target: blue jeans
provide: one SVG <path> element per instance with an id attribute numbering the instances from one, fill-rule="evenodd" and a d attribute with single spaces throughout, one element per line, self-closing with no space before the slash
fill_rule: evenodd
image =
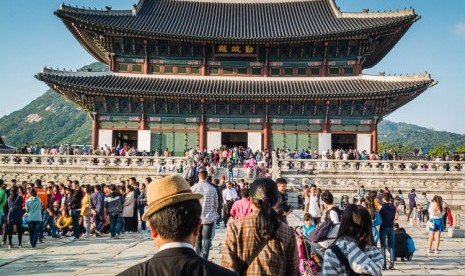
<path id="1" fill-rule="evenodd" d="M 42 209 L 41 213 L 42 217 L 42 222 L 41 220 L 40 225 L 39 238 L 41 241 L 44 237 L 44 230 L 43 232 L 44 226 L 44 222 L 45 224 L 44 219 L 46 212 L 48 216 L 48 212 L 46 210 Z"/>
<path id="2" fill-rule="evenodd" d="M 380 228 L 380 236 L 381 252 L 384 258 L 385 263 L 386 261 L 386 238 L 387 240 L 387 245 L 389 248 L 390 257 L 390 261 L 394 262 L 395 258 L 394 246 L 395 242 L 395 234 L 393 226 L 388 228 Z"/>
<path id="3" fill-rule="evenodd" d="M 79 239 L 80 233 L 80 226 L 79 222 L 81 209 L 74 209 L 72 210 L 71 211 L 72 222 L 73 228 L 73 235 L 75 238 Z"/>
<path id="4" fill-rule="evenodd" d="M 104 225 L 105 221 L 104 219 L 104 215 L 99 214 L 95 214 L 97 215 L 94 215 L 94 221 L 95 219 L 96 228 L 94 228 L 98 231 L 102 232 L 103 230 Z"/>
<path id="5" fill-rule="evenodd" d="M 228 180 L 231 181 L 233 180 L 233 171 L 229 171 L 228 174 Z"/>
<path id="6" fill-rule="evenodd" d="M 41 226 L 41 221 L 29 221 L 28 226 L 29 224 L 29 229 L 30 243 L 33 248 L 35 248 L 39 237 L 39 232 L 41 231 L 40 224 Z"/>
<path id="7" fill-rule="evenodd" d="M 117 233 L 119 235 L 121 231 L 122 223 L 123 220 L 121 216 L 121 213 L 110 213 L 109 217 L 110 219 L 110 230 L 111 236 L 112 238 L 116 236 Z"/>
<path id="8" fill-rule="evenodd" d="M 43 237 L 43 232 L 46 232 L 46 229 L 47 225 L 50 225 L 50 229 L 52 237 L 56 237 L 57 236 L 56 229 L 56 225 L 53 217 L 49 215 L 49 213 L 45 210 L 43 214 L 42 225 L 42 235 Z"/>
<path id="9" fill-rule="evenodd" d="M 213 222 L 209 224 L 202 224 L 200 228 L 200 235 L 197 240 L 196 251 L 196 253 L 206 260 L 208 260 L 209 252 L 211 245 L 214 224 Z"/>

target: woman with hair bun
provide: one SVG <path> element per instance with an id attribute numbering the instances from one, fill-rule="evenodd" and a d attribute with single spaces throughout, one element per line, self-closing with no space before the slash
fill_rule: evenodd
<path id="1" fill-rule="evenodd" d="M 229 223 L 227 227 L 225 247 L 222 257 L 222 266 L 237 272 L 241 275 L 296 275 L 298 264 L 298 255 L 294 231 L 286 224 L 280 222 L 277 213 L 272 207 L 278 203 L 278 192 L 276 182 L 268 178 L 258 178 L 250 185 L 249 192 L 251 203 L 252 213 L 246 217 Z"/>
<path id="2" fill-rule="evenodd" d="M 366 275 L 382 275 L 381 270 L 384 260 L 379 250 L 373 245 L 372 218 L 368 210 L 361 205 L 350 204 L 345 209 L 342 216 L 342 220 L 340 226 L 335 242 L 325 251 L 323 270 L 323 275 L 357 275 L 354 273 Z"/>

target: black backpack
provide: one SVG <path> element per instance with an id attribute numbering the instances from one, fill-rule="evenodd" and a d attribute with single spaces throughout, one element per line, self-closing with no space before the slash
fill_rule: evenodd
<path id="1" fill-rule="evenodd" d="M 342 213 L 343 213 L 341 209 L 336 206 L 333 206 L 331 209 L 327 210 L 326 215 L 326 221 L 330 221 L 331 220 L 330 216 L 330 212 L 333 211 L 335 211 L 337 213 L 339 221 L 340 223 L 342 220 Z"/>
<path id="2" fill-rule="evenodd" d="M 312 242 L 321 242 L 329 239 L 328 236 L 331 231 L 334 227 L 335 226 L 334 222 L 330 221 L 326 221 L 321 223 L 309 234 L 309 235 L 308 239 Z"/>

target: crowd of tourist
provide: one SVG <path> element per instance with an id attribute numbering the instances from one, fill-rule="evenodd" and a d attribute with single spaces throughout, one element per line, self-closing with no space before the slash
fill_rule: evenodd
<path id="1" fill-rule="evenodd" d="M 148 177 L 145 183 L 139 184 L 134 177 L 122 182 L 118 185 L 112 184 L 81 185 L 77 180 L 70 180 L 65 183 L 56 183 L 49 181 L 44 186 L 40 178 L 33 183 L 25 181 L 20 183 L 13 178 L 8 186 L 0 178 L 0 218 L 2 233 L 1 245 L 5 245 L 8 237 L 8 247 L 13 249 L 12 236 L 15 228 L 18 239 L 18 247 L 22 247 L 22 238 L 24 231 L 29 234 L 31 246 L 35 248 L 37 243 L 43 243 L 46 236 L 53 238 L 61 238 L 68 237 L 73 241 L 92 236 L 101 237 L 108 232 L 111 238 L 117 239 L 121 233 L 135 233 L 140 229 L 143 233 L 147 230 L 145 222 L 142 221 L 139 229 L 139 217 L 143 214 L 146 204 L 146 197 L 145 186 L 152 181 Z"/>
<path id="2" fill-rule="evenodd" d="M 112 239 L 118 239 L 121 233 L 151 232 L 160 250 L 153 258 L 126 271 L 121 275 L 163 274 L 182 275 L 183 268 L 192 271 L 203 271 L 208 275 L 235 275 L 234 272 L 244 275 L 311 275 L 320 271 L 325 275 L 351 275 L 355 273 L 380 276 L 382 269 L 394 269 L 396 257 L 411 259 L 415 250 L 412 238 L 399 225 L 401 215 L 409 220 L 412 214 L 416 216 L 419 228 L 426 222 L 430 233 L 428 243 L 430 253 L 439 251 L 440 239 L 448 213 L 450 222 L 450 210 L 440 196 L 434 196 L 431 201 L 423 194 L 417 198 L 414 188 L 405 198 L 400 190 L 396 196 L 386 188 L 379 191 L 370 191 L 361 186 L 349 203 L 343 197 L 338 205 L 330 190 L 323 191 L 314 185 L 304 187 L 302 194 L 303 225 L 294 229 L 288 226 L 287 218 L 294 208 L 288 203 L 287 184 L 286 179 L 257 178 L 251 183 L 226 180 L 226 175 L 214 180 L 206 168 L 199 168 L 195 183 L 190 184 L 180 175 L 169 176 L 154 182 L 149 177 L 141 185 L 133 177 L 116 185 L 82 185 L 77 181 L 62 183 L 47 182 L 45 186 L 40 179 L 32 183 L 12 179 L 8 185 L 0 179 L 0 200 L 3 246 L 7 241 L 10 249 L 23 246 L 22 234 L 27 230 L 32 248 L 47 238 L 68 238 L 74 241 L 92 236 L 98 238 L 106 235 Z M 226 227 L 226 235 L 222 256 L 221 267 L 207 261 L 216 230 L 221 227 Z M 164 255 L 180 259 L 177 266 L 163 265 Z M 18 237 L 18 245 L 12 243 L 14 231 Z"/>

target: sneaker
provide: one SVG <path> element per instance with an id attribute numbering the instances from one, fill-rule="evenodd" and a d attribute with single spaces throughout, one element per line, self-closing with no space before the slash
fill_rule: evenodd
<path id="1" fill-rule="evenodd" d="M 8 245 L 8 249 L 11 250 L 9 249 L 15 248 L 11 245 Z"/>
<path id="2" fill-rule="evenodd" d="M 439 254 L 439 251 L 437 250 L 435 250 L 435 254 Z"/>
<path id="3" fill-rule="evenodd" d="M 119 234 L 116 234 L 115 239 L 119 239 Z"/>
<path id="4" fill-rule="evenodd" d="M 19 245 L 18 248 L 21 249 L 22 249 L 22 245 Z"/>
<path id="5" fill-rule="evenodd" d="M 389 265 L 389 270 L 395 269 L 394 268 L 394 263 L 392 260 Z"/>
<path id="6" fill-rule="evenodd" d="M 75 241 L 79 240 L 79 239 L 73 236 L 73 237 L 70 238 L 71 241 Z"/>
<path id="7" fill-rule="evenodd" d="M 431 249 L 429 249 L 427 253 L 431 253 L 429 254 L 433 253 Z"/>
<path id="8" fill-rule="evenodd" d="M 81 236 L 84 238 L 89 238 L 90 235 L 89 234 L 85 234 Z"/>

